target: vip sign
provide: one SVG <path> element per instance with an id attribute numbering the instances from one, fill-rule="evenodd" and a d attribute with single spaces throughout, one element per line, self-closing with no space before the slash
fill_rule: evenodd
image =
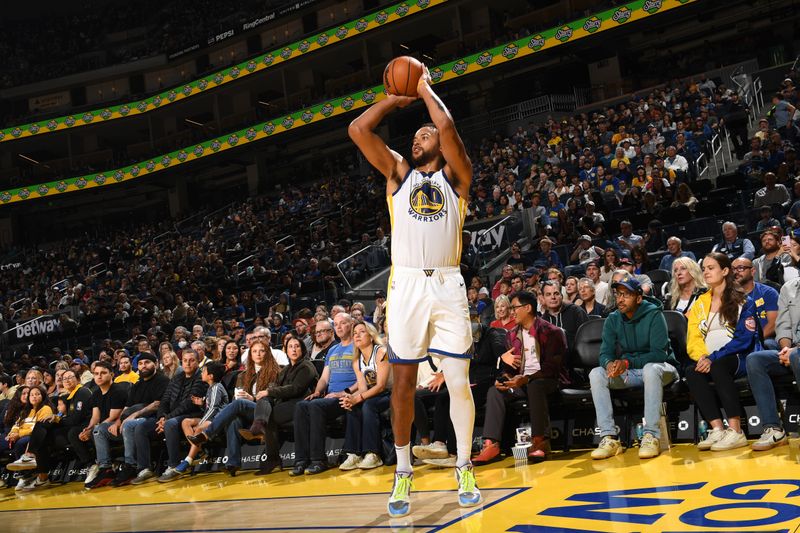
<path id="1" fill-rule="evenodd" d="M 574 494 L 566 499 L 574 504 L 548 508 L 538 513 L 538 516 L 559 518 L 567 521 L 557 527 L 522 523 L 506 530 L 521 533 L 540 533 L 557 531 L 561 533 L 596 533 L 600 531 L 696 531 L 700 528 L 712 528 L 716 531 L 740 532 L 747 528 L 758 528 L 761 532 L 793 531 L 796 524 L 789 523 L 800 518 L 800 479 L 770 479 L 747 481 L 729 484 L 702 482 L 676 485 Z M 586 520 L 596 521 L 596 528 L 586 529 Z M 675 527 L 676 523 L 684 524 L 680 529 Z"/>

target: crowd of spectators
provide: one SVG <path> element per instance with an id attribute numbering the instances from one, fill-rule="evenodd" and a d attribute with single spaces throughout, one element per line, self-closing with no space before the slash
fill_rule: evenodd
<path id="1" fill-rule="evenodd" d="M 0 272 L 5 326 L 49 313 L 61 313 L 58 336 L 74 344 L 43 350 L 41 341 L 3 354 L 7 375 L 0 380 L 0 391 L 8 397 L 4 429 L 16 469 L 38 474 L 22 477 L 17 487 L 31 491 L 47 484 L 50 449 L 69 446 L 89 471 L 89 485 L 143 483 L 156 476 L 149 440 L 165 438 L 168 467 L 159 480 L 169 482 L 190 470 L 204 456 L 204 447 L 224 433 L 230 459 L 227 469 L 234 476 L 242 442 L 264 439 L 270 458 L 261 467 L 264 474 L 275 471 L 278 431 L 293 420 L 297 457 L 293 474 L 316 473 L 328 468 L 320 447 L 325 422 L 359 406 L 362 412 L 350 416 L 345 468 L 375 468 L 388 458 L 375 442 L 390 382 L 382 365 L 383 294 L 376 294 L 376 310 L 341 298 L 345 284 L 334 262 L 366 246 L 388 249 L 383 184 L 374 178 L 335 178 L 233 205 L 177 232 L 168 226 L 139 227 L 136 232 L 77 239 L 21 256 L 19 269 Z M 577 385 L 590 378 L 574 368 L 578 326 L 595 316 L 619 316 L 641 295 L 648 316 L 664 307 L 699 313 L 697 302 L 705 302 L 718 286 L 731 302 L 749 298 L 759 325 L 758 346 L 745 313 L 723 312 L 730 340 L 738 319 L 751 335 L 729 353 L 743 361 L 746 349 L 784 347 L 777 295 L 797 286 L 800 235 L 794 233 L 800 202 L 794 201 L 796 168 L 787 155 L 797 147 L 793 73 L 773 100 L 766 124 L 748 141 L 752 146 L 739 171 L 753 183 L 763 179 L 751 202 L 780 197 L 772 212 L 779 225 L 760 233 L 759 249 L 733 223 L 724 225 L 711 259 L 722 275 L 699 274 L 697 263 L 659 224 L 649 224 L 646 232 L 624 221 L 619 228 L 607 226 L 636 189 L 656 199 L 626 208 L 654 215 L 674 205 L 670 189 L 696 184 L 695 155 L 705 150 L 711 134 L 737 128 L 738 96 L 714 81 L 676 82 L 655 94 L 591 114 L 522 129 L 481 142 L 472 153 L 475 168 L 470 220 L 525 211 L 536 220 L 531 243 L 515 243 L 500 278 L 491 284 L 476 274 L 480 252 L 465 245 L 464 268 L 476 343 L 476 403 L 529 383 L 528 365 L 502 358 L 510 384 L 494 380 L 499 358 L 506 353 L 497 332 L 524 326 L 552 336 L 544 321 L 564 332 L 565 356 L 541 362 L 549 383 L 534 392 L 528 389 L 530 404 L 540 410 L 552 383 Z M 702 378 L 692 378 L 713 429 L 709 449 L 742 445 L 737 422 L 729 415 L 730 435 L 715 416 L 713 397 Z M 447 462 L 453 443 L 444 419 L 421 444 L 418 457 Z M 669 284 L 649 277 L 651 254 L 659 252 L 670 272 Z M 690 353 L 699 374 L 714 368 L 697 338 Z M 125 460 L 121 470 L 111 472 L 111 447 L 125 440 Z M 420 383 L 431 393 L 441 392 L 441 380 L 421 369 Z M 610 379 L 637 363 L 609 356 Z M 76 412 L 81 387 L 92 391 L 92 412 Z M 547 433 L 535 435 L 531 458 L 547 455 Z M 676 367 L 670 353 L 658 380 L 671 380 Z M 499 449 L 490 438 L 479 456 L 491 461 Z M 659 437 L 648 410 L 649 454 Z M 605 439 L 598 455 L 618 454 L 619 445 Z M 102 323 L 109 338 L 95 338 L 87 324 Z M 575 246 L 566 259 L 553 252 L 554 243 Z M 313 386 L 307 358 L 322 362 Z M 441 409 L 443 395 L 420 400 Z M 356 261 L 345 264 L 346 271 L 363 269 Z M 637 379 L 653 378 L 643 366 Z M 184 437 L 193 445 L 184 459 Z"/>

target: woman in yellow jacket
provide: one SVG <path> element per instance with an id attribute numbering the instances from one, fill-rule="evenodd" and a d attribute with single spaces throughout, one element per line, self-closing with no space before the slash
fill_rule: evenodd
<path id="1" fill-rule="evenodd" d="M 44 385 L 30 387 L 28 402 L 31 411 L 22 414 L 9 433 L 6 439 L 12 447 L 12 453 L 15 459 L 19 459 L 26 455 L 27 446 L 34 426 L 38 423 L 51 420 L 53 416 L 53 410 Z M 17 486 L 17 490 L 31 490 L 48 483 L 38 481 L 35 475 L 31 477 L 22 477 Z M 32 466 L 35 467 L 35 461 Z"/>
<path id="2" fill-rule="evenodd" d="M 688 322 L 687 353 L 693 361 L 686 369 L 687 384 L 704 418 L 712 428 L 705 439 L 697 444 L 700 450 L 722 451 L 747 446 L 747 440 L 741 428 L 741 417 L 742 407 L 734 380 L 746 373 L 745 356 L 760 348 L 755 304 L 744 292 L 735 280 L 731 260 L 724 254 L 712 252 L 704 257 L 702 267 L 704 280 L 709 287 L 709 291 L 699 296 L 687 312 Z M 720 406 L 724 407 L 727 416 L 728 430 L 724 428 Z"/>

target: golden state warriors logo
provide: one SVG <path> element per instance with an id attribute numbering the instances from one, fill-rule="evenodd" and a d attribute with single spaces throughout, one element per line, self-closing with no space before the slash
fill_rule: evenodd
<path id="1" fill-rule="evenodd" d="M 434 221 L 443 217 L 446 213 L 444 210 L 444 196 L 439 186 L 428 181 L 423 181 L 412 189 L 410 197 L 410 215 L 418 220 L 425 221 Z"/>

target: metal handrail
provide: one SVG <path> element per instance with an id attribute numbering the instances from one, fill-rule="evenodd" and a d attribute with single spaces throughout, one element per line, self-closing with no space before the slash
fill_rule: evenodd
<path id="1" fill-rule="evenodd" d="M 275 244 L 276 246 L 290 239 L 291 239 L 291 244 L 288 245 L 284 247 L 284 251 L 288 251 L 295 247 L 296 243 L 293 235 L 291 234 L 290 234 L 276 241 Z"/>
<path id="2" fill-rule="evenodd" d="M 107 270 L 106 263 L 99 263 L 95 265 L 94 265 L 88 269 L 87 274 L 91 276 L 98 275 L 105 273 Z M 102 270 L 99 269 L 102 268 Z"/>
<path id="3" fill-rule="evenodd" d="M 336 265 L 337 269 L 347 285 L 349 289 L 353 290 L 353 285 L 352 285 L 342 269 L 341 270 L 341 265 L 345 263 L 354 257 L 370 249 L 383 249 L 385 254 L 386 249 L 378 245 L 372 244 L 359 250 L 347 257 L 337 262 Z"/>
<path id="4" fill-rule="evenodd" d="M 174 230 L 170 230 L 158 235 L 152 239 L 151 244 L 157 244 L 159 243 L 167 237 L 171 235 L 176 234 L 180 235 L 179 231 Z"/>
<path id="5" fill-rule="evenodd" d="M 203 225 L 207 222 L 209 218 L 217 214 L 222 211 L 226 210 L 235 205 L 236 203 L 237 202 L 233 201 L 220 208 L 217 209 L 205 215 L 201 221 L 201 225 Z"/>
<path id="6" fill-rule="evenodd" d="M 64 278 L 51 286 L 51 289 L 56 290 L 63 293 L 66 289 L 66 284 L 68 283 L 69 279 L 70 278 Z M 64 284 L 64 288 L 62 288 L 58 286 L 62 284 Z"/>
<path id="7" fill-rule="evenodd" d="M 507 221 L 513 217 L 510 215 L 505 217 L 490 227 L 479 231 L 478 236 L 476 240 L 476 246 L 479 242 L 481 245 L 486 243 L 483 242 L 485 235 L 497 227 L 503 224 Z"/>
<path id="8" fill-rule="evenodd" d="M 20 324 L 15 324 L 14 326 L 7 330 L 3 332 L 3 335 L 5 335 L 16 329 L 17 327 L 24 326 L 28 324 L 44 318 L 51 318 L 54 316 L 52 315 L 40 315 Z"/>
<path id="9" fill-rule="evenodd" d="M 13 310 L 17 310 L 17 309 L 22 307 L 22 305 L 16 305 L 19 304 L 23 304 L 27 301 L 29 302 L 32 300 L 28 297 L 26 297 L 15 301 L 10 304 L 9 307 Z"/>
<path id="10" fill-rule="evenodd" d="M 697 170 L 698 177 L 703 177 L 709 169 L 709 165 L 707 161 L 704 161 L 704 158 L 706 158 L 706 153 L 701 153 L 695 160 L 695 166 Z M 701 163 L 705 163 L 704 169 L 700 170 Z"/>
<path id="11" fill-rule="evenodd" d="M 323 216 L 313 221 L 309 224 L 309 235 L 313 234 L 313 229 L 314 231 L 315 226 L 320 225 L 327 222 L 327 218 Z"/>
<path id="12" fill-rule="evenodd" d="M 246 272 L 246 268 L 244 271 L 240 271 L 240 265 L 245 262 L 250 260 L 257 256 L 255 255 L 257 254 L 250 254 L 250 255 L 242 259 L 235 264 L 236 273 L 237 279 Z"/>

